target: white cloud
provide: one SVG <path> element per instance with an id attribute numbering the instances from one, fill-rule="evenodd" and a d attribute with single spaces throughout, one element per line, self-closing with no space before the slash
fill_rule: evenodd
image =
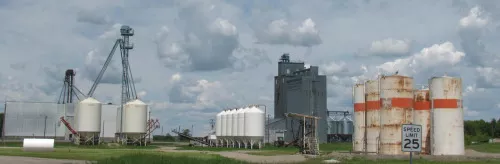
<path id="1" fill-rule="evenodd" d="M 478 6 L 471 8 L 468 15 L 467 16 L 460 19 L 459 23 L 462 28 L 481 28 L 487 25 L 489 20 L 488 19 L 487 17 L 483 17 L 484 13 L 483 12 L 479 6 Z"/>
<path id="2" fill-rule="evenodd" d="M 369 50 L 371 54 L 379 56 L 402 56 L 407 54 L 410 50 L 410 41 L 406 40 L 399 40 L 391 38 L 386 38 L 388 39 L 380 40 L 372 42 Z"/>
<path id="3" fill-rule="evenodd" d="M 459 63 L 466 54 L 456 49 L 452 42 L 445 42 L 441 44 L 435 44 L 430 47 L 422 49 L 419 53 L 416 53 L 409 57 L 395 60 L 391 62 L 387 62 L 381 65 L 377 66 L 377 68 L 387 73 L 393 73 L 397 71 L 401 74 L 408 75 L 414 75 L 415 73 L 419 73 L 429 71 L 437 72 L 437 70 L 442 71 L 450 70 L 450 66 L 453 66 Z"/>
<path id="4" fill-rule="evenodd" d="M 321 44 L 322 42 L 318 29 L 316 27 L 316 23 L 310 18 L 308 18 L 303 21 L 299 27 L 293 28 L 291 26 L 287 21 L 283 19 L 275 20 L 269 23 L 268 28 L 260 29 L 256 29 L 256 36 L 259 43 L 272 44 L 270 45 L 277 44 L 283 44 L 287 45 L 298 46 L 309 47 Z"/>

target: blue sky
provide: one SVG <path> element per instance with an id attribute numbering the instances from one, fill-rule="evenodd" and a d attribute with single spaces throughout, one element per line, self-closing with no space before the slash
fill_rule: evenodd
<path id="1" fill-rule="evenodd" d="M 320 0 L 309 1 L 295 0 L 272 1 L 262 0 L 250 2 L 246 0 L 143 0 L 105 1 L 95 0 L 62 2 L 54 0 L 37 1 L 19 0 L 12 1 L 0 0 L 0 17 L 2 21 L 0 37 L 0 96 L 13 100 L 38 101 L 55 101 L 58 96 L 65 69 L 72 68 L 76 70 L 77 86 L 87 93 L 118 35 L 120 25 L 128 25 L 135 29 L 136 35 L 131 39 L 135 46 L 130 58 L 134 77 L 138 79 L 136 87 L 142 99 L 152 107 L 154 116 L 159 117 L 166 130 L 181 125 L 189 129 L 194 123 L 196 135 L 204 134 L 209 128 L 209 119 L 215 118 L 215 114 L 224 108 L 254 104 L 266 104 L 272 112 L 273 101 L 273 77 L 277 71 L 277 60 L 282 53 L 290 53 L 293 59 L 320 66 L 321 73 L 328 76 L 328 110 L 351 110 L 351 86 L 355 82 L 372 78 L 380 73 L 391 73 L 397 70 L 402 74 L 414 77 L 417 84 L 425 84 L 430 76 L 439 76 L 445 74 L 463 77 L 465 119 L 485 119 L 498 118 L 500 103 L 495 95 L 500 87 L 500 74 L 498 50 L 499 34 L 500 2 L 494 1 L 453 0 L 388 1 L 356 0 L 342 1 Z M 118 103 L 120 99 L 120 63 L 116 59 L 105 75 L 106 84 L 101 84 L 94 95 L 101 101 Z"/>

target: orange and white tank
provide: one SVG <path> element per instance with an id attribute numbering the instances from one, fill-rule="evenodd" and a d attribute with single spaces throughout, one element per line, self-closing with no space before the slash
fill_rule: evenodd
<path id="1" fill-rule="evenodd" d="M 430 79 L 430 91 L 432 116 L 431 143 L 432 147 L 431 152 L 432 155 L 465 155 L 464 144 L 464 122 L 463 117 L 462 94 L 462 80 L 459 78 L 445 76 L 443 77 L 434 77 Z"/>
<path id="2" fill-rule="evenodd" d="M 414 93 L 414 110 L 413 114 L 414 120 L 413 124 L 421 125 L 422 129 L 422 141 L 421 145 L 422 149 L 421 154 L 430 154 L 430 140 L 431 120 L 431 104 L 429 94 L 429 89 L 422 89 L 420 90 L 415 90 Z"/>
<path id="3" fill-rule="evenodd" d="M 366 127 L 367 133 L 367 152 L 372 153 L 378 153 L 379 144 L 380 122 L 380 114 L 379 116 L 380 108 L 380 98 L 379 81 L 378 79 L 376 80 L 370 80 L 365 83 L 366 99 L 366 113 L 367 129 Z"/>
<path id="4" fill-rule="evenodd" d="M 381 101 L 380 120 L 381 124 L 380 137 L 380 154 L 396 155 L 401 154 L 408 154 L 403 152 L 402 151 L 401 146 L 402 142 L 401 129 L 403 124 L 413 123 L 412 111 L 413 113 L 413 79 L 410 77 L 398 75 L 392 75 L 390 76 L 382 76 L 380 79 L 380 92 Z"/>
<path id="5" fill-rule="evenodd" d="M 355 84 L 353 88 L 353 92 L 354 112 L 354 118 L 355 124 L 354 122 L 353 147 L 353 151 L 359 152 L 361 151 L 365 151 L 366 146 L 365 139 L 365 89 L 364 84 Z"/>

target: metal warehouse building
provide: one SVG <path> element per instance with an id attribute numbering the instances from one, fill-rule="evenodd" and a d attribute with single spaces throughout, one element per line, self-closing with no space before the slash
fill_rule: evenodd
<path id="1" fill-rule="evenodd" d="M 21 140 L 27 137 L 54 138 L 57 140 L 65 140 L 70 141 L 71 133 L 59 119 L 64 116 L 67 121 L 73 126 L 73 119 L 75 115 L 74 104 L 64 104 L 35 102 L 6 102 L 5 105 L 4 125 L 2 138 L 5 140 Z M 106 141 L 110 141 L 114 140 L 118 125 L 116 120 L 117 118 L 117 110 L 120 105 L 102 104 L 101 129 L 100 137 Z"/>

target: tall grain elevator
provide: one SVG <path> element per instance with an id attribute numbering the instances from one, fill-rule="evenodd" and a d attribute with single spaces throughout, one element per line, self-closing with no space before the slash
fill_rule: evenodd
<path id="1" fill-rule="evenodd" d="M 275 119 L 284 119 L 283 127 L 286 131 L 283 139 L 287 142 L 291 142 L 297 135 L 299 131 L 299 123 L 290 119 L 285 118 L 284 113 L 296 113 L 316 116 L 321 118 L 318 123 L 318 138 L 320 143 L 324 143 L 327 142 L 327 132 L 328 128 L 327 121 L 327 94 L 326 75 L 319 75 L 318 68 L 317 66 L 311 66 L 306 69 L 304 62 L 294 62 L 290 60 L 290 54 L 283 54 L 278 63 L 278 74 L 275 78 L 274 110 L 274 115 Z"/>

